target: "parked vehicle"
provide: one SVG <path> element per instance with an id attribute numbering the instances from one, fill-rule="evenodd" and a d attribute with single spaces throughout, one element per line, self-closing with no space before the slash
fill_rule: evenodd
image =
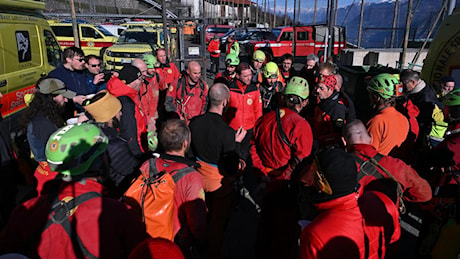
<path id="1" fill-rule="evenodd" d="M 234 28 L 230 30 L 219 39 L 220 41 L 220 46 L 221 52 L 225 53 L 227 42 L 227 40 L 230 35 L 234 36 L 234 40 L 235 38 L 239 43 L 245 34 L 246 35 L 248 32 L 257 31 L 269 31 L 268 29 L 262 28 Z"/>
<path id="2" fill-rule="evenodd" d="M 163 48 L 164 44 L 164 36 L 162 28 L 145 27 L 141 28 L 137 28 L 127 29 L 122 32 L 117 42 L 106 50 L 103 56 L 103 60 L 105 64 L 105 68 L 111 70 L 120 70 L 124 64 L 132 62 L 135 58 L 141 58 L 145 54 L 152 54 L 159 48 Z M 175 46 L 172 43 L 171 46 Z"/>
<path id="3" fill-rule="evenodd" d="M 108 24 L 101 24 L 100 26 L 107 30 L 108 31 L 112 34 L 117 37 L 119 37 L 122 31 L 123 31 L 128 28 L 127 27 L 118 25 Z"/>
<path id="4" fill-rule="evenodd" d="M 264 39 L 260 40 L 256 39 L 251 39 L 245 44 L 245 48 L 247 55 L 251 55 L 255 50 L 260 49 L 264 51 L 268 55 L 270 59 L 278 58 L 287 53 L 295 54 L 295 57 L 305 57 L 312 53 L 316 54 L 320 57 L 324 55 L 327 40 L 328 28 L 326 25 L 314 25 L 310 26 L 296 26 L 295 29 L 296 37 L 294 42 L 294 27 L 280 27 L 274 28 L 271 32 L 275 35 L 275 39 Z M 346 40 L 345 27 L 339 26 L 335 26 L 333 35 L 334 43 L 333 52 L 335 55 L 339 54 L 340 50 L 346 48 Z"/>
<path id="5" fill-rule="evenodd" d="M 42 75 L 46 75 L 60 63 L 62 51 L 52 30 L 41 12 L 45 10 L 45 3 L 40 1 L 28 0 L 22 0 L 12 1 L 0 0 L 0 90 L 3 95 L 2 104 L 0 111 L 3 117 L 8 117 L 25 108 L 24 95 L 34 92 L 35 84 Z"/>
<path id="6" fill-rule="evenodd" d="M 88 23 L 84 21 L 79 21 L 77 24 L 80 44 L 80 48 L 84 51 L 85 55 L 93 54 L 94 55 L 100 56 L 104 53 L 105 49 L 111 46 L 117 41 L 117 37 L 101 26 Z M 54 32 L 58 40 L 61 47 L 64 48 L 68 47 L 75 46 L 72 24 L 70 20 L 58 22 L 49 20 L 50 25 Z"/>
<path id="7" fill-rule="evenodd" d="M 226 25 L 209 25 L 205 27 L 205 37 L 206 43 L 210 43 L 208 42 L 213 39 L 213 38 L 216 33 L 219 37 L 221 37 L 226 33 L 233 28 L 234 28 L 234 26 Z"/>

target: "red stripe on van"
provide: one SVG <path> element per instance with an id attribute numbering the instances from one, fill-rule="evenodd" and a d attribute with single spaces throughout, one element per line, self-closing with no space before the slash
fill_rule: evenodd
<path id="1" fill-rule="evenodd" d="M 25 108 L 24 95 L 26 94 L 30 94 L 34 93 L 35 87 L 35 85 L 33 85 L 28 87 L 6 94 L 5 93 L 2 99 L 1 98 L 1 103 L 3 104 L 2 108 L 0 109 L 1 115 L 5 117 L 14 113 L 24 108 Z"/>

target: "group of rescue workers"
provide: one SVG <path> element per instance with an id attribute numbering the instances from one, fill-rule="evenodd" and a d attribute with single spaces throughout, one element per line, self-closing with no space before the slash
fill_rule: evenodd
<path id="1" fill-rule="evenodd" d="M 134 60 L 118 71 L 101 72 L 101 60 L 75 47 L 66 48 L 63 53 L 63 64 L 38 81 L 34 93 L 24 96 L 28 106 L 21 119 L 34 162 L 32 174 L 27 175 L 27 160 L 18 156 L 7 132 L 1 131 L 2 180 L 0 186 L 1 215 L 0 254 L 44 258 L 224 258 L 226 235 L 231 214 L 240 195 L 251 201 L 260 217 L 253 231 L 257 234 L 253 256 L 262 258 L 378 258 L 401 256 L 400 251 L 417 251 L 403 246 L 401 218 L 409 213 L 408 203 L 420 204 L 431 200 L 433 192 L 429 181 L 434 176 L 433 169 L 448 173 L 451 183 L 457 185 L 460 162 L 460 93 L 451 77 L 444 77 L 438 94 L 411 69 L 397 74 L 382 73 L 365 79 L 373 116 L 366 123 L 358 119 L 352 99 L 342 89 L 343 78 L 332 63 L 321 63 L 315 54 L 308 55 L 306 65 L 299 72 L 293 67 L 294 57 L 286 53 L 278 64 L 269 60 L 263 51 L 255 50 L 250 63 L 240 62 L 238 42 L 231 38 L 227 53 L 221 55 L 216 36 L 209 45 L 214 83 L 210 88 L 202 77 L 202 67 L 197 61 L 190 61 L 182 73 L 170 62 L 163 48 Z M 244 176 L 252 175 L 257 181 L 257 189 L 249 191 L 244 187 Z M 225 57 L 225 70 L 219 73 L 220 57 Z"/>

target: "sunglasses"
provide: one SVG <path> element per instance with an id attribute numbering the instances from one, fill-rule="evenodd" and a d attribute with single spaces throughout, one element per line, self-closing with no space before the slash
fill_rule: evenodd
<path id="1" fill-rule="evenodd" d="M 100 67 L 100 64 L 89 64 L 89 66 L 94 68 L 95 67 Z"/>
<path id="2" fill-rule="evenodd" d="M 79 58 L 81 59 L 75 59 L 75 60 L 80 62 L 84 62 L 85 59 L 83 58 Z"/>

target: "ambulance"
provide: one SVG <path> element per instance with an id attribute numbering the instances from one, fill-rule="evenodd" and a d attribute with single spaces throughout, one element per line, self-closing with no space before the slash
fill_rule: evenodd
<path id="1" fill-rule="evenodd" d="M 3 117 L 8 117 L 25 108 L 24 95 L 34 91 L 35 84 L 41 76 L 46 75 L 58 65 L 61 61 L 62 52 L 59 44 L 52 30 L 41 12 L 45 10 L 45 4 L 43 1 L 25 0 L 0 0 L 0 90 L 3 95 L 1 102 L 2 104 L 0 111 Z"/>

